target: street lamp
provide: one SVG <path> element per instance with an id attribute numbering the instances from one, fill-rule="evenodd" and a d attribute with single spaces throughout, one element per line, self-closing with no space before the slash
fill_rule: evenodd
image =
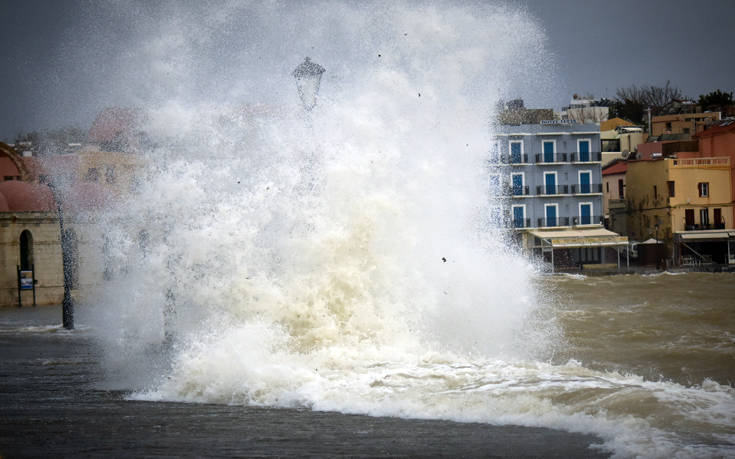
<path id="1" fill-rule="evenodd" d="M 57 213 L 59 220 L 62 257 L 62 261 L 64 284 L 64 296 L 62 302 L 62 321 L 63 327 L 70 330 L 74 328 L 74 303 L 71 295 L 72 275 L 72 267 L 73 259 L 70 250 L 70 236 L 64 227 L 64 214 L 62 206 L 62 197 L 52 180 L 48 185 L 52 193 L 57 209 Z"/>
<path id="2" fill-rule="evenodd" d="M 304 61 L 296 67 L 292 74 L 296 80 L 298 92 L 305 109 L 310 112 L 316 104 L 316 99 L 319 89 L 321 77 L 325 70 L 323 67 L 311 61 L 307 56 Z"/>

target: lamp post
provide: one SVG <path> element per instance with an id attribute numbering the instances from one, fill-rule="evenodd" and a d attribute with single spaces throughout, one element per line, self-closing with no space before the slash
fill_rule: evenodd
<path id="1" fill-rule="evenodd" d="M 62 323 L 64 328 L 69 330 L 74 329 L 74 306 L 71 294 L 72 274 L 72 266 L 73 260 L 69 245 L 69 235 L 64 228 L 64 214 L 63 212 L 61 198 L 55 184 L 49 181 L 48 185 L 51 190 L 57 208 L 57 212 L 59 220 L 62 257 L 63 274 L 64 280 L 64 296 L 62 302 Z"/>
<path id="2" fill-rule="evenodd" d="M 297 89 L 303 105 L 306 111 L 311 111 L 316 104 L 316 100 L 319 90 L 321 77 L 325 70 L 322 66 L 311 61 L 307 56 L 304 61 L 296 67 L 292 74 L 296 80 Z"/>

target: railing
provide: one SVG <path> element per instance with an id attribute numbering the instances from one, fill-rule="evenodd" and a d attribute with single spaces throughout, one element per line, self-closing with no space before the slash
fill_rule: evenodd
<path id="1" fill-rule="evenodd" d="M 511 154 L 510 157 L 510 163 L 513 164 L 524 164 L 529 163 L 529 155 L 527 154 Z"/>
<path id="2" fill-rule="evenodd" d="M 511 222 L 513 228 L 529 228 L 530 226 L 530 218 L 523 219 L 514 218 Z"/>
<path id="3" fill-rule="evenodd" d="M 717 223 L 715 224 L 701 224 L 689 225 L 685 225 L 685 231 L 709 230 L 725 229 L 725 223 Z"/>
<path id="4" fill-rule="evenodd" d="M 567 162 L 567 153 L 562 153 L 556 152 L 552 154 L 540 153 L 535 155 L 535 161 L 537 164 L 550 163 L 556 163 Z"/>
<path id="5" fill-rule="evenodd" d="M 548 195 L 569 194 L 569 185 L 558 185 L 554 186 L 550 185 L 540 185 L 536 187 L 536 195 Z"/>
<path id="6" fill-rule="evenodd" d="M 585 194 L 598 193 L 602 193 L 602 184 L 571 184 L 571 190 L 572 194 Z"/>
<path id="7" fill-rule="evenodd" d="M 602 157 L 600 152 L 581 153 L 577 152 L 570 153 L 562 152 L 556 152 L 552 154 L 537 153 L 532 156 L 526 153 L 520 154 L 511 154 L 507 153 L 499 154 L 492 154 L 489 161 L 492 164 L 532 164 L 531 160 L 536 164 L 568 163 L 581 162 L 600 162 Z M 719 163 L 717 166 L 721 166 Z"/>
<path id="8" fill-rule="evenodd" d="M 555 218 L 538 218 L 538 227 L 550 227 L 565 226 L 569 226 L 569 217 L 557 217 Z"/>
<path id="9" fill-rule="evenodd" d="M 588 152 L 586 153 L 574 152 L 570 154 L 570 162 L 597 162 L 601 161 L 601 152 Z"/>
<path id="10" fill-rule="evenodd" d="M 725 169 L 730 167 L 730 157 L 717 157 L 715 158 L 694 158 L 674 159 L 672 167 L 679 168 L 704 168 Z"/>
<path id="11" fill-rule="evenodd" d="M 526 196 L 530 195 L 529 186 L 519 186 L 513 185 L 515 186 L 510 187 L 509 192 L 510 195 L 515 196 Z"/>
<path id="12" fill-rule="evenodd" d="M 603 216 L 578 216 L 572 218 L 572 223 L 574 226 L 585 225 L 599 225 L 603 223 Z"/>

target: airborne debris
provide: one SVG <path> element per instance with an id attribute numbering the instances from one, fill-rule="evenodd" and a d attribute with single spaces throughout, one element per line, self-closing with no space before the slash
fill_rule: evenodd
<path id="1" fill-rule="evenodd" d="M 447 259 L 444 257 L 442 257 L 442 262 L 445 262 L 446 264 Z"/>

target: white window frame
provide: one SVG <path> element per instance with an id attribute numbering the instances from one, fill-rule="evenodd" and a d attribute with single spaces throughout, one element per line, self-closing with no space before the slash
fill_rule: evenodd
<path id="1" fill-rule="evenodd" d="M 557 157 L 557 143 L 556 139 L 542 139 L 541 142 L 541 154 L 543 158 L 544 152 L 544 143 L 551 142 L 553 145 L 553 159 L 552 163 L 556 163 L 558 158 Z"/>
<path id="2" fill-rule="evenodd" d="M 579 188 L 579 194 L 583 194 L 581 192 L 581 177 L 582 173 L 588 173 L 590 177 L 590 182 L 589 184 L 590 188 L 590 192 L 584 194 L 589 194 L 593 193 L 592 172 L 592 170 L 579 170 L 578 173 L 578 179 L 577 184 Z"/>
<path id="3" fill-rule="evenodd" d="M 517 208 L 522 208 L 523 212 L 523 220 L 524 226 L 523 226 L 525 229 L 525 222 L 527 218 L 526 215 L 526 204 L 514 204 L 512 205 L 511 206 L 511 227 L 512 227 L 514 219 L 514 209 Z"/>
<path id="4" fill-rule="evenodd" d="M 705 225 L 710 225 L 709 210 L 708 206 L 703 208 L 700 208 L 699 216 L 700 218 L 700 225 L 704 226 Z M 706 221 L 707 222 L 703 221 L 702 217 L 705 216 L 706 214 Z"/>
<path id="5" fill-rule="evenodd" d="M 545 227 L 548 227 L 548 221 L 547 223 L 548 218 L 547 216 L 548 214 L 546 209 L 549 207 L 555 207 L 556 209 L 556 213 L 555 211 L 557 222 L 555 223 L 557 223 L 556 227 L 561 226 L 559 223 L 560 223 L 559 207 L 559 203 L 547 203 L 545 204 L 544 205 L 544 215 L 543 220 L 544 218 Z"/>
<path id="6" fill-rule="evenodd" d="M 709 182 L 698 182 L 698 197 L 709 197 Z M 702 185 L 701 187 L 699 186 Z"/>
<path id="7" fill-rule="evenodd" d="M 578 156 L 581 150 L 580 145 L 581 142 L 585 141 L 589 143 L 589 149 L 590 159 L 591 161 L 592 153 L 592 139 L 590 138 L 578 138 L 577 141 L 577 148 L 576 152 Z"/>
<path id="8" fill-rule="evenodd" d="M 522 180 L 520 181 L 522 182 L 521 186 L 525 188 L 525 173 L 523 172 L 512 172 L 510 175 L 510 183 L 511 191 L 512 193 L 513 181 L 513 176 L 517 176 L 520 175 Z M 522 194 L 518 196 L 523 196 L 523 194 Z"/>
<path id="9" fill-rule="evenodd" d="M 520 143 L 521 147 L 520 156 L 521 154 L 521 163 L 523 163 L 524 149 L 524 143 L 523 139 L 509 139 L 508 142 L 508 160 L 510 161 L 512 157 L 512 149 L 511 147 L 513 143 Z"/>
<path id="10" fill-rule="evenodd" d="M 578 205 L 578 211 L 579 225 L 583 225 L 582 220 L 581 221 L 582 214 L 581 210 L 583 205 L 589 205 L 590 207 L 590 223 L 586 224 L 588 225 L 596 224 L 593 222 L 594 212 L 594 206 L 593 202 L 579 202 Z"/>
<path id="11" fill-rule="evenodd" d="M 554 175 L 555 179 L 554 178 L 555 184 L 555 191 L 558 191 L 559 187 L 558 176 L 557 171 L 544 171 L 543 176 L 543 189 L 544 193 L 541 194 L 546 195 L 547 195 L 546 191 L 546 176 L 549 175 Z M 555 193 L 556 196 L 560 193 Z"/>

